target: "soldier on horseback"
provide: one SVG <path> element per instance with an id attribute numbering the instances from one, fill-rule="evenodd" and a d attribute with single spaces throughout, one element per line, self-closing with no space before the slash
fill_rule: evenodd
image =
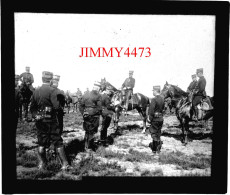
<path id="1" fill-rule="evenodd" d="M 161 148 L 161 146 L 163 143 L 160 138 L 161 136 L 161 129 L 163 125 L 163 120 L 164 102 L 164 98 L 161 94 L 160 96 L 160 86 L 153 86 L 153 93 L 154 97 L 151 102 L 150 105 L 148 112 L 148 122 L 151 124 L 149 130 L 152 138 L 152 142 L 150 142 L 149 146 L 154 154 L 159 153 Z"/>
<path id="2" fill-rule="evenodd" d="M 128 111 L 126 110 L 128 110 L 128 106 L 129 100 L 133 94 L 133 89 L 135 85 L 135 79 L 131 76 L 133 76 L 133 72 L 135 71 L 129 71 L 129 78 L 126 79 L 122 85 L 122 89 L 123 97 L 126 97 L 124 98 L 123 98 L 124 104 L 124 108 L 123 106 L 124 110 Z"/>
<path id="3" fill-rule="evenodd" d="M 32 74 L 30 72 L 30 67 L 26 67 L 26 72 L 23 73 L 19 76 L 19 80 L 23 83 L 21 83 L 21 87 L 22 89 L 24 85 L 28 86 L 28 87 L 32 92 L 34 89 L 32 85 L 33 82 L 34 84 L 34 79 Z"/>
<path id="4" fill-rule="evenodd" d="M 192 102 L 192 106 L 194 111 L 195 111 L 195 119 L 198 120 L 198 110 L 197 106 L 205 97 L 206 99 L 206 93 L 205 89 L 206 85 L 206 80 L 204 76 L 203 75 L 203 68 L 199 68 L 201 69 L 197 69 L 196 73 L 199 78 L 199 79 L 196 86 L 194 90 Z M 212 106 L 209 98 L 207 98 L 207 103 L 209 104 L 209 108 L 210 110 L 214 108 Z"/>

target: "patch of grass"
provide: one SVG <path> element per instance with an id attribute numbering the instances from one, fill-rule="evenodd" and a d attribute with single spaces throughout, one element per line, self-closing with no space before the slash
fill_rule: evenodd
<path id="1" fill-rule="evenodd" d="M 132 162 L 136 162 L 151 161 L 155 159 L 147 153 L 145 152 L 140 152 L 136 150 L 133 150 L 132 147 L 129 151 L 129 155 L 127 155 L 125 159 L 128 161 Z"/>
<path id="2" fill-rule="evenodd" d="M 29 180 L 40 179 L 49 178 L 53 176 L 54 174 L 55 176 L 55 172 L 46 170 L 41 171 L 37 170 L 33 170 L 31 171 L 23 171 L 18 175 L 18 179 L 25 179 Z"/>
<path id="3" fill-rule="evenodd" d="M 153 171 L 145 170 L 141 173 L 141 176 L 163 176 L 163 172 L 161 168 L 158 168 Z"/>
<path id="4" fill-rule="evenodd" d="M 174 152 L 166 153 L 161 153 L 160 155 L 159 162 L 163 164 L 172 164 L 177 165 L 187 170 L 189 169 L 196 168 L 203 169 L 211 167 L 211 158 L 203 155 L 199 156 L 188 156 L 178 151 Z"/>
<path id="5" fill-rule="evenodd" d="M 107 150 L 101 147 L 97 150 L 97 154 L 105 158 L 111 159 L 112 158 L 117 158 L 121 160 L 122 159 L 127 155 L 118 152 L 114 152 L 110 150 Z"/>
<path id="6" fill-rule="evenodd" d="M 17 158 L 17 165 L 21 165 L 25 167 L 36 167 L 38 163 L 37 156 L 35 154 L 31 153 L 23 152 L 25 153 L 23 153 L 18 157 Z"/>

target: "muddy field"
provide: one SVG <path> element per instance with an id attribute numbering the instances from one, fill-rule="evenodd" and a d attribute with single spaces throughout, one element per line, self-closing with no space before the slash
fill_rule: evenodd
<path id="1" fill-rule="evenodd" d="M 140 116 L 135 112 L 129 112 L 127 117 L 122 115 L 120 119 L 119 126 L 120 134 L 114 134 L 113 125 L 112 121 L 107 133 L 112 139 L 110 145 L 106 147 L 100 146 L 96 152 L 86 153 L 83 149 L 83 144 L 84 132 L 82 128 L 83 119 L 79 112 L 71 112 L 64 116 L 64 131 L 62 136 L 64 140 L 65 147 L 68 159 L 73 167 L 73 170 L 64 173 L 59 171 L 60 165 L 58 160 L 53 154 L 48 151 L 48 155 L 49 163 L 46 171 L 38 171 L 37 169 L 36 142 L 36 130 L 33 122 L 28 123 L 24 121 L 19 121 L 16 137 L 17 159 L 17 179 L 23 179 L 64 180 L 79 180 L 85 176 L 138 176 L 142 177 L 163 176 L 211 176 L 212 142 L 212 120 L 209 121 L 207 128 L 203 128 L 202 123 L 190 123 L 189 142 L 185 147 L 181 142 L 181 130 L 176 116 L 172 114 L 164 116 L 164 124 L 162 130 L 162 138 L 163 144 L 159 158 L 155 158 L 148 146 L 151 139 L 148 129 L 144 135 L 142 132 L 142 122 Z M 96 136 L 99 138 L 100 130 Z"/>

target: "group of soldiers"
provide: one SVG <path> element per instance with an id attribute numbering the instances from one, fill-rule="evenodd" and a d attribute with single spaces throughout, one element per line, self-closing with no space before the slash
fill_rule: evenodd
<path id="1" fill-rule="evenodd" d="M 62 137 L 64 109 L 64 102 L 65 96 L 63 91 L 58 88 L 58 84 L 61 76 L 54 76 L 52 72 L 44 71 L 42 73 L 42 85 L 34 90 L 31 101 L 30 111 L 34 120 L 35 118 L 35 125 L 37 129 L 39 169 L 45 169 L 47 164 L 46 153 L 46 149 L 53 145 L 57 153 L 62 165 L 62 170 L 67 170 L 71 169 L 66 157 Z M 111 102 L 112 95 L 111 91 L 106 90 L 99 94 L 99 86 L 94 85 L 93 89 L 84 93 L 79 100 L 79 110 L 83 117 L 83 128 L 85 132 L 84 142 L 85 150 L 88 151 L 95 151 L 95 139 L 94 135 L 98 132 L 100 117 L 102 115 L 102 126 L 100 134 L 100 140 L 103 145 L 106 146 L 107 130 L 110 124 L 115 109 Z M 149 146 L 154 154 L 158 154 L 160 151 L 162 143 L 161 138 L 161 130 L 163 123 L 164 101 L 164 97 L 160 94 L 161 90 L 160 86 L 153 86 L 153 95 L 154 97 L 150 103 L 147 115 L 148 115 L 147 121 L 151 124 L 149 130 L 152 138 L 152 142 L 150 142 Z M 198 69 L 196 74 L 199 78 L 198 82 L 195 80 L 195 76 L 192 74 L 193 82 L 189 85 L 188 90 L 193 93 L 193 106 L 196 107 L 196 106 L 204 95 L 206 83 L 206 81 L 203 75 L 203 69 Z M 135 84 L 135 80 L 133 77 L 133 71 L 129 71 L 129 76 L 122 85 L 122 88 L 125 93 L 126 98 L 123 104 L 124 111 L 128 109 L 128 100 L 132 95 Z M 26 77 L 25 82 L 30 78 L 28 84 L 32 84 L 34 81 L 27 66 L 27 74 L 23 74 L 15 77 L 17 83 L 20 78 Z"/>

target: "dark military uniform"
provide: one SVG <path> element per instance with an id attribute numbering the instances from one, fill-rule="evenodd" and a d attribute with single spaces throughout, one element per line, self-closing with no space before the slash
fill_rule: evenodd
<path id="1" fill-rule="evenodd" d="M 128 109 L 128 102 L 130 98 L 133 93 L 133 89 L 135 85 L 135 79 L 131 77 L 130 77 L 126 79 L 122 85 L 122 89 L 125 88 L 127 89 L 123 90 L 123 93 L 125 93 L 125 101 L 126 109 Z M 133 73 L 133 71 L 129 71 L 129 74 L 132 75 Z"/>
<path id="2" fill-rule="evenodd" d="M 22 89 L 23 85 L 27 85 L 32 92 L 34 89 L 32 85 L 33 82 L 34 84 L 34 79 L 32 74 L 28 72 L 26 72 L 22 73 L 19 77 L 19 80 L 22 82 L 21 87 Z"/>
<path id="3" fill-rule="evenodd" d="M 164 97 L 160 95 L 156 95 L 152 100 L 148 111 L 148 118 L 151 125 L 149 129 L 151 136 L 153 141 L 150 143 L 150 147 L 154 153 L 156 152 L 160 152 L 162 142 L 160 138 L 161 134 L 161 129 L 163 125 L 163 120 L 164 102 Z M 157 87 L 153 88 L 156 89 L 157 89 Z"/>
<path id="4" fill-rule="evenodd" d="M 55 89 L 51 87 L 49 82 L 52 78 L 53 74 L 49 72 L 43 72 L 43 85 L 36 89 L 32 97 L 31 105 L 30 110 L 32 114 L 32 117 L 36 119 L 36 123 L 35 123 L 37 130 L 38 145 L 39 169 L 45 168 L 47 159 L 46 158 L 46 152 L 45 148 L 48 148 L 52 144 L 56 149 L 59 157 L 62 163 L 62 170 L 66 170 L 69 166 L 65 154 L 63 144 L 63 140 L 60 133 L 60 129 L 57 118 L 56 110 L 58 109 L 59 103 L 55 93 Z"/>
<path id="5" fill-rule="evenodd" d="M 62 134 L 63 130 L 63 117 L 65 113 L 64 111 L 65 101 L 65 96 L 64 91 L 59 89 L 58 86 L 58 84 L 60 77 L 61 76 L 55 75 L 58 78 L 54 78 L 52 81 L 51 87 L 54 88 L 54 96 L 58 97 L 57 98 L 58 104 L 57 113 L 57 117 L 60 129 L 60 134 Z"/>
<path id="6" fill-rule="evenodd" d="M 196 87 L 198 82 L 195 80 L 196 81 L 192 81 L 189 85 L 187 89 L 188 94 L 189 93 L 193 91 Z"/>
<path id="7" fill-rule="evenodd" d="M 107 136 L 107 130 L 110 124 L 112 117 L 114 111 L 115 111 L 113 106 L 111 106 L 111 99 L 108 95 L 104 93 L 103 95 L 102 93 L 102 101 L 101 99 L 102 105 L 102 119 L 103 117 L 102 123 L 102 127 L 100 137 L 101 140 L 106 140 Z"/>
<path id="8" fill-rule="evenodd" d="M 99 118 L 102 110 L 101 103 L 101 95 L 95 90 L 90 91 L 92 92 L 86 93 L 85 93 L 79 103 L 79 110 L 83 116 L 84 121 L 83 124 L 83 128 L 85 131 L 85 149 L 93 149 L 94 151 L 94 134 L 97 133 L 99 125 Z"/>
<path id="9" fill-rule="evenodd" d="M 19 75 L 15 75 L 15 128 L 16 130 L 18 121 L 19 115 L 20 100 L 21 98 L 20 90 L 18 84 L 19 79 Z"/>
<path id="10" fill-rule="evenodd" d="M 201 102 L 202 98 L 206 97 L 205 86 L 206 88 L 206 78 L 205 80 L 204 76 L 201 76 L 198 81 L 197 84 L 196 88 L 195 89 L 193 101 L 193 105 L 196 106 Z"/>

